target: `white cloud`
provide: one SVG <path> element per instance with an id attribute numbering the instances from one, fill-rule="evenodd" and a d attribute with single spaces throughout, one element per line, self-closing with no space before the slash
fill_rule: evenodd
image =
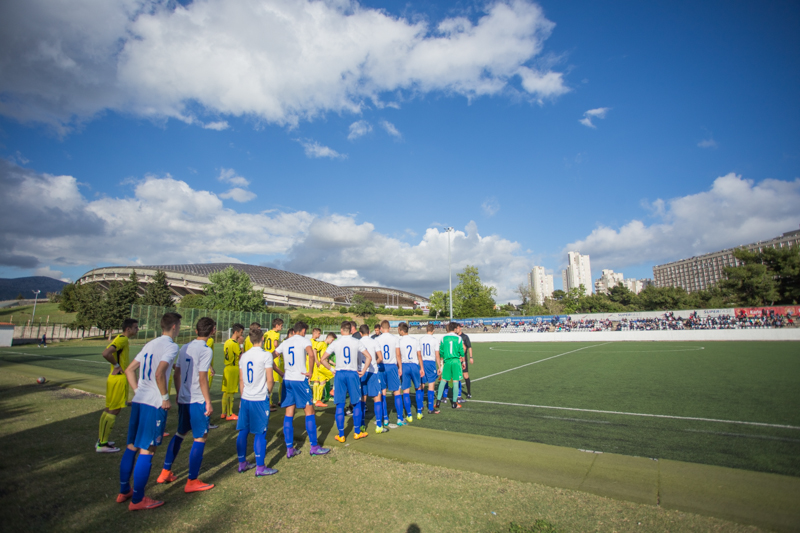
<path id="1" fill-rule="evenodd" d="M 218 131 L 222 131 L 229 128 L 229 125 L 227 121 L 218 121 L 214 122 L 203 124 L 203 129 L 209 129 Z"/>
<path id="2" fill-rule="evenodd" d="M 401 138 L 402 136 L 401 134 L 393 124 L 385 120 L 381 121 L 381 125 L 385 130 L 389 134 L 397 138 Z"/>
<path id="3" fill-rule="evenodd" d="M 235 187 L 220 195 L 220 197 L 226 199 L 231 199 L 237 202 L 244 203 L 256 198 L 256 194 L 252 192 L 238 187 Z"/>
<path id="4" fill-rule="evenodd" d="M 243 177 L 237 175 L 236 171 L 233 169 L 220 168 L 220 174 L 217 179 L 222 182 L 241 187 L 246 187 L 250 185 L 250 181 Z"/>
<path id="5" fill-rule="evenodd" d="M 711 135 L 708 139 L 704 139 L 698 142 L 696 146 L 703 148 L 717 148 L 718 144 L 717 143 L 713 138 Z"/>
<path id="6" fill-rule="evenodd" d="M 43 267 L 37 268 L 34 272 L 34 276 L 41 276 L 48 277 L 61 280 L 68 283 L 72 280 L 63 276 L 63 272 L 58 270 L 54 270 L 47 266 Z"/>
<path id="7" fill-rule="evenodd" d="M 30 0 L 0 4 L 0 113 L 24 121 L 45 122 L 62 132 L 106 109 L 161 119 L 168 117 L 223 130 L 226 120 L 204 123 L 203 116 L 252 116 L 269 123 L 294 125 L 326 113 L 359 112 L 368 101 L 380 108 L 382 97 L 402 92 L 406 98 L 433 92 L 474 97 L 514 92 L 508 88 L 516 84 L 534 101 L 554 97 L 567 92 L 562 73 L 534 68 L 555 25 L 546 19 L 540 7 L 526 0 L 512 0 L 487 3 L 473 20 L 455 15 L 432 25 L 413 12 L 407 20 L 348 0 L 323 2 L 308 0 L 209 0 L 184 4 L 154 0 L 74 0 L 70 2 Z"/>
<path id="8" fill-rule="evenodd" d="M 316 141 L 310 140 L 301 141 L 300 142 L 304 149 L 305 155 L 310 158 L 346 158 L 346 154 L 341 154 L 335 150 L 329 147 L 320 144 Z"/>
<path id="9" fill-rule="evenodd" d="M 219 196 L 211 192 L 193 189 L 188 183 L 169 177 L 148 176 L 133 184 L 133 196 L 100 198 L 90 201 L 81 195 L 75 177 L 40 174 L 0 160 L 0 187 L 13 198 L 36 198 L 35 202 L 17 202 L 0 211 L 0 265 L 31 269 L 44 265 L 85 266 L 87 270 L 98 265 L 121 264 L 158 264 L 238 261 L 272 254 L 279 267 L 338 283 L 393 286 L 424 295 L 447 286 L 447 232 L 429 227 L 416 242 L 405 242 L 414 237 L 408 232 L 397 238 L 378 232 L 370 222 L 357 222 L 353 215 L 318 216 L 304 211 L 249 214 L 226 208 Z M 514 298 L 513 288 L 524 279 L 532 261 L 520 251 L 520 244 L 495 235 L 481 236 L 474 221 L 452 235 L 452 258 L 454 275 L 468 265 L 478 266 L 483 281 L 498 288 L 500 302 Z"/>
<path id="10" fill-rule="evenodd" d="M 603 108 L 598 108 L 589 110 L 584 113 L 584 118 L 580 119 L 579 122 L 584 125 L 591 128 L 596 129 L 596 127 L 592 121 L 593 118 L 604 119 L 611 108 L 605 107 Z"/>
<path id="11" fill-rule="evenodd" d="M 665 202 L 660 199 L 651 204 L 651 213 L 661 220 L 649 226 L 639 220 L 633 220 L 618 229 L 600 225 L 584 239 L 568 244 L 564 251 L 579 250 L 590 255 L 592 263 L 596 269 L 608 268 L 619 269 L 632 265 L 651 262 L 662 263 L 775 237 L 787 231 L 796 229 L 800 220 L 800 179 L 785 181 L 769 179 L 756 183 L 731 173 L 716 179 L 708 191 L 671 199 Z"/>
<path id="12" fill-rule="evenodd" d="M 499 211 L 500 207 L 498 200 L 494 196 L 489 198 L 485 199 L 481 206 L 483 213 L 490 217 L 497 213 Z"/>
<path id="13" fill-rule="evenodd" d="M 349 130 L 348 139 L 351 140 L 361 137 L 372 131 L 372 127 L 370 123 L 365 120 L 360 120 L 355 122 L 350 125 Z"/>

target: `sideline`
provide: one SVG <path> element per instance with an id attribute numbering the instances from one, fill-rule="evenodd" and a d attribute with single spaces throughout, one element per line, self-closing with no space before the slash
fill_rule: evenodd
<path id="1" fill-rule="evenodd" d="M 23 352 L 1 351 L 0 350 L 0 354 L 7 355 L 25 355 L 37 357 L 42 357 L 50 359 L 55 359 L 67 362 L 74 361 L 78 361 L 88 363 L 96 364 L 109 365 L 109 362 L 103 362 L 86 360 L 82 359 L 61 357 L 55 356 L 50 356 L 42 354 L 36 354 Z"/>
<path id="2" fill-rule="evenodd" d="M 589 409 L 551 406 L 513 403 L 471 399 L 469 402 L 522 407 L 583 412 L 619 415 L 671 419 L 734 424 L 785 429 L 800 430 L 800 426 L 741 421 L 696 417 L 690 417 L 669 415 L 638 413 L 613 411 Z"/>
<path id="3" fill-rule="evenodd" d="M 704 350 L 704 347 L 697 347 L 695 348 L 682 349 L 672 350 L 647 350 L 625 351 L 621 350 L 617 351 L 604 351 L 599 353 L 616 353 L 625 354 L 648 353 L 663 353 L 680 352 L 699 351 Z M 502 349 L 493 347 L 489 347 L 489 350 L 496 351 L 515 353 L 526 353 L 528 350 L 514 350 Z M 528 352 L 531 353 L 537 353 L 535 352 Z"/>
<path id="4" fill-rule="evenodd" d="M 559 357 L 565 355 L 573 353 L 590 348 L 606 345 L 612 342 L 607 342 L 605 343 L 582 347 L 575 350 L 570 351 L 559 354 L 529 363 L 513 368 L 478 378 L 472 379 L 472 382 L 475 382 L 492 377 L 523 368 L 528 366 L 542 362 Z"/>

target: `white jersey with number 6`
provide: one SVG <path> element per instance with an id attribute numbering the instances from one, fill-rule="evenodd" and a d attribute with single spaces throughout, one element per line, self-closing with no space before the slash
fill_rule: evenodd
<path id="1" fill-rule="evenodd" d="M 307 372 L 307 358 L 306 347 L 312 346 L 309 340 L 300 335 L 296 335 L 283 341 L 274 351 L 275 354 L 282 354 L 284 359 L 284 371 L 285 369 L 284 381 L 303 381 L 308 378 L 303 374 Z"/>
<path id="2" fill-rule="evenodd" d="M 361 341 L 350 336 L 341 336 L 328 346 L 327 353 L 336 355 L 336 371 L 347 370 L 358 371 L 359 348 Z"/>
<path id="3" fill-rule="evenodd" d="M 266 400 L 268 392 L 266 371 L 272 369 L 273 365 L 273 358 L 271 353 L 264 350 L 260 347 L 253 347 L 241 356 L 239 364 L 240 372 L 242 375 L 244 386 L 241 395 L 242 399 L 250 401 L 262 401 Z"/>

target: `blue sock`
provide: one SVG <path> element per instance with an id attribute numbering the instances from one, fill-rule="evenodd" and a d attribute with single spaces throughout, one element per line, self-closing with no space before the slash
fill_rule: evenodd
<path id="1" fill-rule="evenodd" d="M 340 437 L 344 437 L 345 413 L 344 404 L 336 404 L 335 413 L 335 419 L 338 431 Z"/>
<path id="2" fill-rule="evenodd" d="M 285 441 L 287 448 L 293 447 L 293 438 L 294 434 L 293 425 L 293 417 L 285 416 L 284 419 L 284 433 Z"/>
<path id="3" fill-rule="evenodd" d="M 422 390 L 421 389 L 416 391 L 416 408 L 418 413 L 421 413 L 424 407 L 424 394 Z"/>
<path id="4" fill-rule="evenodd" d="M 377 427 L 382 427 L 383 419 L 383 401 L 378 401 L 374 402 L 374 406 L 376 423 Z"/>
<path id="5" fill-rule="evenodd" d="M 434 409 L 435 403 L 435 392 L 430 390 L 428 392 L 428 409 L 431 413 Z"/>
<path id="6" fill-rule="evenodd" d="M 388 422 L 388 414 L 389 414 L 388 410 L 388 406 L 386 401 L 386 397 L 387 396 L 383 395 L 381 401 L 383 409 L 383 416 L 385 421 Z"/>
<path id="7" fill-rule="evenodd" d="M 131 490 L 130 481 L 136 458 L 136 452 L 131 450 L 126 445 L 120 466 L 120 493 L 123 494 L 127 493 Z"/>
<path id="8" fill-rule="evenodd" d="M 403 417 L 403 399 L 401 395 L 395 394 L 394 396 L 394 400 L 398 421 L 401 421 Z"/>
<path id="9" fill-rule="evenodd" d="M 189 459 L 189 472 L 188 479 L 193 480 L 198 478 L 200 469 L 202 462 L 205 443 L 201 442 L 195 441 L 192 446 Z"/>
<path id="10" fill-rule="evenodd" d="M 353 406 L 354 427 L 356 433 L 361 433 L 361 427 L 363 422 L 363 418 L 362 403 L 360 402 L 355 402 Z"/>
<path id="11" fill-rule="evenodd" d="M 366 402 L 362 400 L 360 403 L 361 407 L 362 415 L 366 420 L 367 409 L 367 405 Z"/>
<path id="12" fill-rule="evenodd" d="M 317 427 L 316 422 L 315 415 L 307 415 L 305 418 L 305 425 L 308 436 L 311 446 L 318 446 L 317 433 Z"/>
<path id="13" fill-rule="evenodd" d="M 462 392 L 461 383 L 462 382 L 458 381 L 458 396 L 456 397 L 461 398 L 462 396 Z"/>
<path id="14" fill-rule="evenodd" d="M 240 430 L 238 436 L 236 440 L 236 445 L 238 460 L 240 462 L 245 462 L 247 454 L 248 430 Z M 254 449 L 255 447 L 255 441 L 254 443 Z"/>
<path id="15" fill-rule="evenodd" d="M 135 464 L 133 475 L 133 490 L 132 503 L 140 503 L 144 497 L 145 488 L 150 476 L 152 463 L 152 455 L 139 454 Z"/>
<path id="16" fill-rule="evenodd" d="M 403 402 L 405 409 L 405 411 L 407 416 L 411 416 L 411 404 L 410 393 L 403 393 Z"/>
<path id="17" fill-rule="evenodd" d="M 180 449 L 182 443 L 184 439 L 176 434 L 171 440 L 167 448 L 163 468 L 167 470 L 172 470 L 172 465 Z"/>
<path id="18" fill-rule="evenodd" d="M 256 462 L 257 466 L 264 466 L 265 464 L 266 446 L 267 448 L 266 436 L 266 432 L 254 436 L 254 450 L 256 458 Z"/>

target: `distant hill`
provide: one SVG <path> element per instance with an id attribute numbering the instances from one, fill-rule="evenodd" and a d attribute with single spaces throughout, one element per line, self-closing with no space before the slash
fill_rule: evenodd
<path id="1" fill-rule="evenodd" d="M 0 278 L 0 301 L 14 299 L 21 293 L 25 299 L 34 298 L 33 290 L 40 290 L 39 298 L 45 298 L 47 292 L 60 292 L 66 283 L 57 279 L 43 276 L 32 276 L 34 277 L 12 278 Z"/>

